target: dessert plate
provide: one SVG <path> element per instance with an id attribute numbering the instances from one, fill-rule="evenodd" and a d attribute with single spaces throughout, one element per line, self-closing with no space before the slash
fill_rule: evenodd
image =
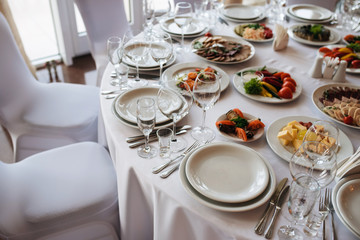
<path id="1" fill-rule="evenodd" d="M 333 14 L 332 12 L 327 9 L 323 8 L 322 7 L 310 4 L 296 4 L 298 5 L 293 5 L 289 7 L 289 13 L 296 17 L 307 20 L 316 21 L 327 20 L 331 18 Z"/>
<path id="2" fill-rule="evenodd" d="M 161 29 L 171 34 L 175 34 L 181 36 L 181 28 L 175 23 L 174 18 L 169 18 L 160 24 Z M 191 35 L 198 34 L 204 31 L 206 27 L 206 25 L 201 21 L 197 19 L 193 18 L 193 19 L 190 25 L 184 32 L 184 36 L 187 35 Z"/>
<path id="3" fill-rule="evenodd" d="M 188 180 L 192 186 L 201 194 L 216 201 L 226 202 L 231 203 L 248 201 L 253 199 L 260 195 L 267 187 L 269 179 L 269 175 L 267 167 L 263 160 L 256 152 L 250 151 L 245 147 L 233 144 L 225 143 L 217 143 L 215 144 L 208 144 L 202 148 L 192 153 L 187 162 L 185 169 Z"/>
<path id="4" fill-rule="evenodd" d="M 257 7 L 247 5 L 237 4 L 229 4 L 220 9 L 220 12 L 225 16 L 229 18 L 245 20 L 252 20 L 258 18 L 262 15 L 262 11 Z"/>

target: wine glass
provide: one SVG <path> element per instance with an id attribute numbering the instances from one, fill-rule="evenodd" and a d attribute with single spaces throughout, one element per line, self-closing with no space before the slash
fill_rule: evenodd
<path id="1" fill-rule="evenodd" d="M 154 3 L 154 16 L 157 23 L 159 23 L 168 15 L 169 15 L 171 9 L 171 5 L 170 0 L 156 0 Z"/>
<path id="2" fill-rule="evenodd" d="M 155 15 L 154 14 L 154 5 L 156 0 L 143 0 L 143 13 L 145 20 L 146 32 L 149 34 L 153 33 L 152 32 L 153 24 Z"/>
<path id="3" fill-rule="evenodd" d="M 176 50 L 179 52 L 186 51 L 186 49 L 184 49 L 184 30 L 188 28 L 192 21 L 192 15 L 193 13 L 191 4 L 187 2 L 178 2 L 175 7 L 175 12 L 174 21 L 176 24 L 181 30 L 181 44 L 179 48 Z"/>
<path id="4" fill-rule="evenodd" d="M 177 152 L 182 150 L 186 147 L 187 143 L 183 138 L 176 136 L 176 122 L 180 119 L 187 115 L 191 107 L 193 102 L 193 98 L 191 90 L 188 84 L 184 82 L 179 83 L 178 80 L 170 80 L 165 82 L 163 86 L 159 89 L 157 96 L 157 105 L 159 110 L 167 117 L 173 120 L 173 134 L 171 143 L 170 147 L 172 152 Z"/>
<path id="5" fill-rule="evenodd" d="M 143 133 L 145 137 L 145 145 L 139 147 L 137 151 L 139 156 L 145 158 L 151 158 L 155 157 L 157 153 L 157 149 L 152 146 L 149 145 L 149 136 L 153 129 L 154 129 L 156 120 L 156 108 L 155 101 L 153 98 L 145 97 L 144 97 L 137 100 L 137 113 L 136 111 L 137 119 L 137 124 L 139 128 Z"/>
<path id="6" fill-rule="evenodd" d="M 107 48 L 108 58 L 111 64 L 114 66 L 116 74 L 116 77 L 111 79 L 110 83 L 111 85 L 116 86 L 120 86 L 121 84 L 121 79 L 120 77 L 118 68 L 122 61 L 122 56 L 120 57 L 118 53 L 119 49 L 121 52 L 122 46 L 123 48 L 123 43 L 121 38 L 117 36 L 111 36 L 113 37 L 109 37 L 107 41 Z"/>
<path id="7" fill-rule="evenodd" d="M 139 74 L 139 65 L 140 61 L 144 61 L 148 57 L 149 49 L 149 44 L 142 33 L 140 33 L 140 30 L 134 29 L 131 30 L 126 32 L 126 33 L 123 38 L 124 44 L 124 56 L 128 57 L 134 64 L 135 62 L 136 70 L 136 77 L 130 81 L 128 81 L 128 85 L 133 88 L 145 86 L 148 84 L 148 81 L 144 79 L 140 79 Z"/>
<path id="8" fill-rule="evenodd" d="M 203 112 L 202 125 L 193 129 L 191 133 L 193 138 L 203 142 L 210 141 L 215 138 L 215 132 L 211 129 L 205 126 L 206 111 L 212 107 L 213 107 L 219 98 L 221 89 L 220 84 L 220 80 L 217 74 L 210 72 L 202 72 L 198 74 L 193 87 L 193 93 L 194 99 L 197 105 L 202 108 Z"/>
<path id="9" fill-rule="evenodd" d="M 162 84 L 162 74 L 163 66 L 173 55 L 173 48 L 171 36 L 167 33 L 159 32 L 154 32 L 152 38 L 150 50 L 150 54 L 155 61 L 160 64 L 160 77 L 159 82 L 161 86 Z"/>
<path id="10" fill-rule="evenodd" d="M 320 193 L 320 188 L 318 183 L 315 179 L 310 176 L 302 176 L 295 180 L 291 182 L 290 188 L 290 192 L 288 202 L 288 210 L 290 214 L 291 218 L 291 224 L 287 225 L 281 226 L 278 231 L 278 235 L 280 240 L 289 240 L 293 239 L 300 240 L 304 238 L 301 231 L 295 227 L 297 223 L 307 217 L 311 211 Z"/>
<path id="11" fill-rule="evenodd" d="M 313 123 L 306 132 L 304 136 L 303 141 L 320 141 L 324 143 L 329 145 L 336 153 L 339 147 L 338 138 L 339 134 L 339 130 L 335 125 L 328 121 L 322 120 L 318 120 Z"/>
<path id="12" fill-rule="evenodd" d="M 310 176 L 317 180 L 321 188 L 325 187 L 332 182 L 336 174 L 337 169 L 336 154 L 333 149 L 330 148 L 329 145 L 316 141 L 305 141 L 299 148 L 292 156 L 290 160 L 289 166 L 291 175 L 295 181 L 296 179 L 302 176 Z"/>

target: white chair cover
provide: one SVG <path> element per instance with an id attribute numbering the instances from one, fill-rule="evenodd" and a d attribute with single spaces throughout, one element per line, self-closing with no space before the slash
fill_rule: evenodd
<path id="1" fill-rule="evenodd" d="M 0 115 L 1 124 L 8 130 L 11 136 L 14 149 L 14 160 L 18 161 L 35 153 L 49 149 L 81 141 L 97 141 L 97 125 L 99 109 L 99 90 L 97 87 L 63 83 L 55 83 L 47 84 L 38 82 L 33 76 L 27 67 L 17 47 L 8 25 L 3 15 L 0 14 Z"/>
<path id="2" fill-rule="evenodd" d="M 83 237 L 80 239 L 94 239 L 95 233 L 89 234 L 97 228 L 90 229 L 86 226 L 78 227 L 82 225 L 97 222 L 111 224 L 109 235 L 118 235 L 120 226 L 118 212 L 116 175 L 113 163 L 108 153 L 101 145 L 91 142 L 84 142 L 54 149 L 34 155 L 20 162 L 11 164 L 0 163 L 0 190 L 1 194 L 0 209 L 0 239 L 25 240 L 36 239 L 59 232 L 64 236 L 69 236 L 70 233 L 81 235 L 83 231 L 85 236 L 94 236 L 87 238 Z"/>

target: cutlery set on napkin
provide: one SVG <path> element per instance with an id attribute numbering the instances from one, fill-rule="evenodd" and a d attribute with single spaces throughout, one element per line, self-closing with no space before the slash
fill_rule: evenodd
<path id="1" fill-rule="evenodd" d="M 265 233 L 265 238 L 267 239 L 271 239 L 273 233 L 275 222 L 282 208 L 282 205 L 286 199 L 288 194 L 289 189 L 289 185 L 286 185 L 288 179 L 284 177 L 277 186 L 274 193 L 273 194 L 270 199 L 270 201 L 267 205 L 265 210 L 261 218 L 258 223 L 255 227 L 255 230 L 254 228 L 256 234 L 261 235 Z M 272 214 L 272 216 L 267 228 L 265 231 L 265 227 L 271 214 Z"/>
<path id="2" fill-rule="evenodd" d="M 340 179 L 350 175 L 360 173 L 360 147 L 359 147 L 352 156 L 351 155 L 348 159 L 344 160 L 338 168 L 337 170 L 336 179 Z"/>

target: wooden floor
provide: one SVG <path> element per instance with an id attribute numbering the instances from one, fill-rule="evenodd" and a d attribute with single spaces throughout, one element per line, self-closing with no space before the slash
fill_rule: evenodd
<path id="1" fill-rule="evenodd" d="M 43 83 L 62 82 L 80 84 L 85 84 L 94 85 L 96 81 L 96 72 L 95 64 L 90 54 L 84 56 L 78 57 L 73 59 L 74 64 L 71 66 L 66 66 L 62 63 L 50 64 L 51 67 L 49 69 L 45 66 L 37 70 L 37 75 L 38 81 Z M 8 140 L 9 138 L 5 130 L 1 126 L 0 131 L 0 160 L 9 163 L 13 162 L 13 153 L 11 144 Z"/>

